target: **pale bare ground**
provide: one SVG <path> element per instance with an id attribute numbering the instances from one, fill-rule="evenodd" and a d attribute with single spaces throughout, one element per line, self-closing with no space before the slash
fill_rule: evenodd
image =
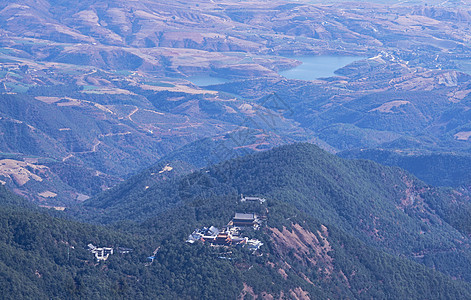
<path id="1" fill-rule="evenodd" d="M 63 161 L 61 162 L 64 162 L 69 159 L 75 156 L 73 154 L 69 154 L 61 160 Z"/>
<path id="2" fill-rule="evenodd" d="M 90 196 L 84 194 L 78 193 L 77 194 L 76 200 L 81 202 L 86 200 L 90 199 Z"/>
<path id="3" fill-rule="evenodd" d="M 139 109 L 140 108 L 136 107 L 133 109 L 134 110 L 130 112 L 127 117 L 128 120 L 133 121 L 132 118 L 132 117 Z"/>
<path id="4" fill-rule="evenodd" d="M 58 103 L 55 105 L 60 106 L 78 106 L 81 104 L 82 100 L 75 99 L 68 97 L 52 97 L 40 96 L 36 96 L 35 99 L 42 102 L 49 104 L 53 104 L 63 99 L 68 100 L 68 102 L 64 102 Z"/>
<path id="5" fill-rule="evenodd" d="M 246 295 L 248 295 L 252 296 L 253 299 L 257 299 L 257 295 L 254 293 L 253 288 L 249 286 L 244 282 L 243 285 L 243 289 L 238 299 L 242 300 L 243 299 L 244 299 Z"/>
<path id="6" fill-rule="evenodd" d="M 90 37 L 83 35 L 74 31 L 70 29 L 65 26 L 58 24 L 47 24 L 51 26 L 49 27 L 54 27 L 55 31 L 74 37 L 74 38 L 82 40 L 86 42 L 94 42 L 94 39 Z"/>
<path id="7" fill-rule="evenodd" d="M 438 79 L 438 84 L 444 85 L 448 87 L 454 87 L 458 85 L 458 73 L 455 71 L 449 71 L 451 72 L 446 72 L 439 75 L 438 74 L 437 81 Z"/>
<path id="8" fill-rule="evenodd" d="M 129 95 L 136 95 L 132 92 L 124 89 L 114 88 L 98 88 L 100 89 L 93 90 L 81 91 L 81 93 L 88 94 L 107 94 L 116 95 L 120 94 Z"/>
<path id="9" fill-rule="evenodd" d="M 204 122 L 198 122 L 200 123 L 195 122 L 191 123 L 190 120 L 191 119 L 187 116 L 185 116 L 185 123 L 176 123 L 174 128 L 175 130 L 179 130 L 187 128 L 196 128 L 204 125 Z M 178 125 L 176 124 L 182 124 L 180 125 L 176 126 Z M 157 124 L 159 123 L 155 123 L 153 124 Z"/>
<path id="10" fill-rule="evenodd" d="M 142 109 L 142 111 L 144 111 L 160 115 L 165 115 L 164 113 L 153 110 L 146 109 Z"/>
<path id="11" fill-rule="evenodd" d="M 111 110 L 105 106 L 97 103 L 95 103 L 89 102 L 92 104 L 97 108 L 105 112 L 107 112 L 113 115 L 115 115 L 115 113 Z"/>
<path id="12" fill-rule="evenodd" d="M 292 299 L 301 300 L 310 300 L 309 293 L 305 291 L 300 287 L 296 287 L 298 288 L 292 289 L 290 291 L 290 295 L 294 298 Z"/>
<path id="13" fill-rule="evenodd" d="M 91 152 L 96 152 L 97 151 L 97 147 L 103 142 L 99 141 L 95 143 L 92 148 Z"/>
<path id="14" fill-rule="evenodd" d="M 102 137 L 118 136 L 128 135 L 133 133 L 129 131 L 125 132 L 113 133 L 101 134 L 98 136 Z"/>
<path id="15" fill-rule="evenodd" d="M 81 21 L 93 24 L 99 26 L 98 24 L 99 18 L 97 14 L 92 10 L 84 10 L 79 12 L 74 15 L 75 18 L 81 20 Z"/>
<path id="16" fill-rule="evenodd" d="M 440 24 L 440 21 L 435 20 L 431 18 L 425 17 L 427 16 L 413 15 L 408 15 L 404 16 L 400 16 L 394 21 L 402 25 L 407 26 L 432 26 Z"/>
<path id="17" fill-rule="evenodd" d="M 72 98 L 66 97 L 62 99 L 65 99 L 69 101 L 67 102 L 63 102 L 55 104 L 60 107 L 75 106 L 80 106 L 83 101 L 83 100 L 74 99 Z"/>
<path id="18" fill-rule="evenodd" d="M 39 205 L 37 206 L 50 209 L 54 209 L 58 211 L 63 211 L 67 208 L 62 206 L 57 206 L 43 205 Z"/>
<path id="19" fill-rule="evenodd" d="M 117 114 L 107 107 L 103 105 L 89 101 L 85 100 L 81 100 L 68 97 L 48 97 L 38 96 L 34 98 L 45 103 L 49 104 L 53 104 L 63 99 L 68 100 L 68 102 L 64 102 L 58 103 L 56 105 L 61 107 L 70 106 L 79 106 L 83 103 L 86 103 L 94 106 L 98 109 L 105 112 L 109 113 L 113 115 Z M 70 128 L 61 128 L 60 131 L 66 130 L 70 130 Z M 124 95 L 125 91 L 127 90 L 122 90 Z M 99 90 L 102 91 L 104 90 Z"/>
<path id="20" fill-rule="evenodd" d="M 123 31 L 127 31 L 131 29 L 131 28 L 128 24 L 128 20 L 126 16 L 126 12 L 124 9 L 118 8 L 111 8 L 107 10 L 107 14 L 110 18 L 111 19 L 110 23 L 117 25 L 120 25 L 120 27 Z"/>
<path id="21" fill-rule="evenodd" d="M 284 269 L 280 268 L 276 271 L 285 279 L 289 278 L 288 277 L 288 275 Z"/>
<path id="22" fill-rule="evenodd" d="M 171 87 L 166 87 L 156 86 L 143 84 L 138 86 L 145 90 L 160 91 L 181 92 L 183 92 L 189 94 L 210 94 L 215 95 L 219 92 L 213 91 L 193 88 L 189 86 L 176 84 L 175 86 Z"/>
<path id="23" fill-rule="evenodd" d="M 53 198 L 57 196 L 57 194 L 53 192 L 49 191 L 45 191 L 37 194 L 40 196 L 46 198 Z"/>
<path id="24" fill-rule="evenodd" d="M 431 91 L 435 88 L 438 83 L 435 78 L 431 72 L 426 72 L 418 74 L 415 73 L 411 74 L 407 74 L 398 78 L 392 79 L 389 84 L 393 84 L 394 88 L 398 90 L 416 90 Z"/>
<path id="25" fill-rule="evenodd" d="M 173 170 L 173 166 L 172 168 L 168 163 L 161 171 L 159 171 L 160 174 L 165 172 L 169 172 Z"/>
<path id="26" fill-rule="evenodd" d="M 238 113 L 236 111 L 236 110 L 233 109 L 233 108 L 226 105 L 224 105 L 224 109 L 225 109 L 227 113 L 234 114 Z"/>
<path id="27" fill-rule="evenodd" d="M 282 232 L 276 228 L 269 228 L 272 233 L 272 237 L 275 242 L 277 251 L 280 253 L 287 253 L 291 250 L 295 250 L 294 256 L 301 262 L 308 262 L 312 266 L 318 266 L 318 261 L 323 261 L 325 266 L 323 271 L 330 275 L 333 271 L 333 259 L 328 254 L 332 249 L 328 240 L 328 232 L 326 227 L 324 226 L 317 233 L 323 243 L 321 243 L 315 233 L 305 230 L 300 224 L 292 224 L 292 231 L 290 231 L 284 226 Z"/>
<path id="28" fill-rule="evenodd" d="M 97 152 L 97 147 L 103 142 L 99 141 L 96 141 L 95 139 L 95 143 L 92 147 L 91 150 L 87 151 L 74 152 L 72 153 L 79 154 L 93 153 Z M 64 159 L 67 159 L 71 158 L 73 155 L 74 154 L 70 154 L 65 158 L 62 160 L 64 161 Z"/>
<path id="29" fill-rule="evenodd" d="M 35 99 L 48 104 L 52 104 L 61 100 L 63 98 L 57 97 L 52 97 L 40 96 L 36 96 Z"/>
<path id="30" fill-rule="evenodd" d="M 471 137 L 471 131 L 464 131 L 457 133 L 454 135 L 455 139 L 465 141 L 469 140 Z"/>
<path id="31" fill-rule="evenodd" d="M 264 145 L 268 145 L 271 143 L 267 142 L 260 142 L 252 144 L 249 145 L 245 145 L 232 148 L 235 149 L 250 149 L 254 151 L 262 151 L 257 147 Z"/>
<path id="32" fill-rule="evenodd" d="M 396 108 L 405 105 L 410 104 L 410 102 L 409 101 L 401 100 L 395 100 L 397 101 L 392 101 L 385 103 L 378 107 L 369 111 L 370 112 L 377 111 L 385 113 L 394 113 L 393 108 Z"/>
<path id="33" fill-rule="evenodd" d="M 460 90 L 448 93 L 447 95 L 449 98 L 450 102 L 457 103 L 464 99 L 470 92 L 471 94 L 471 90 L 467 89 L 465 90 Z"/>
<path id="34" fill-rule="evenodd" d="M 64 99 L 68 101 L 69 102 L 65 102 L 57 103 L 56 105 L 61 107 L 72 106 L 79 106 L 83 103 L 86 103 L 94 106 L 98 109 L 111 114 L 115 115 L 115 113 L 111 110 L 105 106 L 100 104 L 85 100 L 81 100 L 68 97 L 61 97 L 63 98 L 55 97 L 46 97 L 38 96 L 34 98 L 36 99 L 49 104 L 52 104 Z M 60 131 L 66 130 L 70 130 L 70 128 L 61 128 Z"/>
<path id="35" fill-rule="evenodd" d="M 0 176 L 8 177 L 14 181 L 17 185 L 21 186 L 25 184 L 32 179 L 40 182 L 44 179 L 30 171 L 31 169 L 34 171 L 41 171 L 49 169 L 45 166 L 41 165 L 37 165 L 21 161 L 10 159 L 4 159 L 0 161 Z"/>
<path id="36" fill-rule="evenodd" d="M 253 106 L 253 105 L 246 103 L 239 105 L 238 109 L 245 114 L 250 115 L 255 115 L 256 111 Z"/>

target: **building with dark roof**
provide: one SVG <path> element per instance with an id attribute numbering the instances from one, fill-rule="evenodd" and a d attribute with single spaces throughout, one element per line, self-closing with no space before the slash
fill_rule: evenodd
<path id="1" fill-rule="evenodd" d="M 245 227 L 248 226 L 253 226 L 258 224 L 258 220 L 256 214 L 252 213 L 236 213 L 232 220 L 232 225 L 235 226 Z"/>
<path id="2" fill-rule="evenodd" d="M 227 232 L 221 232 L 223 233 L 219 233 L 214 239 L 215 240 L 209 241 L 213 244 L 220 245 L 229 245 L 232 243 L 232 239 L 231 235 Z"/>

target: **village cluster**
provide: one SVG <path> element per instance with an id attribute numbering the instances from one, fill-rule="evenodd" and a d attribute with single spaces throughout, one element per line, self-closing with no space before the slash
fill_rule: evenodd
<path id="1" fill-rule="evenodd" d="M 213 246 L 243 246 L 254 252 L 258 250 L 263 244 L 262 242 L 257 239 L 251 239 L 241 236 L 240 231 L 244 228 L 252 228 L 257 231 L 261 225 L 261 219 L 254 213 L 235 213 L 235 215 L 229 223 L 225 227 L 220 229 L 213 226 L 199 228 L 195 229 L 193 233 L 188 236 L 187 242 L 191 244 L 198 242 L 208 243 Z M 262 198 L 254 197 L 245 197 L 241 196 L 241 202 L 245 202 L 264 203 L 266 200 Z"/>

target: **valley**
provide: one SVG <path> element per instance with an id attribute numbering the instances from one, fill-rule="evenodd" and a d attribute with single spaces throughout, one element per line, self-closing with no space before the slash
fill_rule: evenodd
<path id="1" fill-rule="evenodd" d="M 465 1 L 411 1 L 373 0 L 350 3 L 339 1 L 300 1 L 152 0 L 80 0 L 0 0 L 0 292 L 7 297 L 22 299 L 471 299 L 471 290 L 471 48 L 471 4 Z"/>
<path id="2" fill-rule="evenodd" d="M 333 152 L 363 148 L 372 148 L 469 153 L 469 84 L 471 76 L 459 71 L 467 62 L 467 12 L 464 7 L 449 5 L 429 7 L 419 3 L 399 5 L 360 3 L 343 8 L 331 3 L 294 3 L 278 1 L 268 3 L 191 1 L 169 4 L 158 1 L 111 2 L 107 3 L 88 0 L 80 4 L 68 5 L 61 1 L 42 1 L 34 5 L 26 0 L 17 0 L 0 4 L 1 41 L 0 45 L 2 106 L 2 153 L 17 153 L 4 158 L 25 162 L 31 158 L 45 161 L 51 173 L 44 181 L 57 197 L 41 198 L 42 189 L 30 184 L 19 184 L 7 178 L 1 179 L 33 200 L 48 204 L 75 205 L 78 195 L 93 196 L 168 155 L 177 149 L 203 138 L 211 137 L 218 141 L 228 133 L 244 132 L 244 138 L 235 143 L 249 152 L 264 150 L 295 141 L 313 142 Z M 82 179 L 65 176 L 78 169 L 85 174 L 93 174 L 100 183 L 88 189 L 78 183 Z M 297 78 L 287 74 L 308 70 L 332 68 L 324 73 L 305 74 Z M 13 103 L 23 111 L 35 110 L 32 118 L 4 106 Z M 21 139 L 35 141 L 26 145 L 8 135 L 13 132 Z M 45 119 L 49 120 L 47 126 L 36 124 Z M 308 64 L 316 60 L 326 66 Z M 246 129 L 256 134 L 249 137 Z"/>

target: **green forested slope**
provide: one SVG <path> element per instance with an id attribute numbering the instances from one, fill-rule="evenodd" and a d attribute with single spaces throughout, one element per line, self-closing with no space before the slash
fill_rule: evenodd
<path id="1" fill-rule="evenodd" d="M 155 215 L 165 213 L 168 209 L 194 200 L 225 195 L 261 195 L 284 202 L 297 208 L 327 225 L 332 225 L 372 246 L 394 255 L 404 256 L 456 277 L 471 280 L 471 271 L 466 267 L 471 261 L 471 255 L 468 249 L 469 218 L 468 197 L 451 190 L 446 190 L 430 187 L 399 168 L 382 166 L 370 161 L 347 160 L 339 158 L 309 144 L 297 144 L 278 148 L 274 150 L 228 161 L 174 180 L 152 185 L 138 193 L 127 193 L 121 186 L 109 191 L 105 196 L 86 202 L 87 219 L 97 222 L 114 222 L 125 219 L 141 221 Z"/>
<path id="2" fill-rule="evenodd" d="M 467 187 L 471 186 L 471 174 L 469 171 L 471 168 L 471 156 L 467 154 L 448 153 L 410 154 L 394 151 L 375 149 L 366 149 L 359 151 L 347 151 L 339 153 L 341 157 L 372 160 L 385 165 L 398 166 L 412 173 L 419 178 L 429 184 L 439 186 L 445 186 L 458 187 L 463 186 Z"/>
<path id="3" fill-rule="evenodd" d="M 325 225 L 290 205 L 271 199 L 266 206 L 239 204 L 236 195 L 197 197 L 144 222 L 139 225 L 121 224 L 120 230 L 89 225 L 52 217 L 44 212 L 4 205 L 0 209 L 1 222 L 0 239 L 0 282 L 3 295 L 8 298 L 35 299 L 82 299 L 86 298 L 107 299 L 233 299 L 243 295 L 246 300 L 256 296 L 269 295 L 291 299 L 301 295 L 316 299 L 399 299 L 463 299 L 471 297 L 470 285 L 403 258 L 392 256 L 370 246 L 334 226 Z M 261 230 L 245 233 L 263 241 L 264 245 L 256 256 L 244 249 L 233 248 L 229 251 L 223 248 L 213 248 L 202 244 L 189 245 L 184 242 L 186 236 L 197 226 L 213 224 L 223 226 L 234 212 L 245 210 L 267 212 L 268 221 Z M 85 247 L 90 242 L 102 246 L 125 246 L 134 248 L 134 252 L 124 255 L 113 255 L 105 262 L 97 263 Z M 146 264 L 144 259 L 158 247 L 153 264 Z M 2 190 L 3 199 L 11 196 Z M 219 259 L 223 256 L 231 259 Z"/>

